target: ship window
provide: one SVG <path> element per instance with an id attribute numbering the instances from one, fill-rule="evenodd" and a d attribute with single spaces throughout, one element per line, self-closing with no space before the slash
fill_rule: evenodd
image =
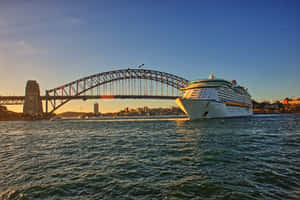
<path id="1" fill-rule="evenodd" d="M 202 88 L 198 96 L 198 98 L 207 99 L 216 99 L 216 94 L 215 89 L 209 88 Z"/>

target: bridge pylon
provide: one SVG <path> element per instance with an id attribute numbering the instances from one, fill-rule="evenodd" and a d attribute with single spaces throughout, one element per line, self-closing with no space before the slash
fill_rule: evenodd
<path id="1" fill-rule="evenodd" d="M 43 114 L 42 101 L 40 95 L 40 88 L 38 83 L 34 80 L 28 80 L 26 85 L 25 94 L 25 98 L 23 108 L 23 113 L 29 114 L 32 115 L 38 115 Z"/>

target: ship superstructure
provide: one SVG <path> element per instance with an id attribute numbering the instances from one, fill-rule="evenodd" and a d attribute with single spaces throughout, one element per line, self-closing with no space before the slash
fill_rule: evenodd
<path id="1" fill-rule="evenodd" d="M 247 90 L 243 87 L 238 85 L 235 80 L 230 82 L 226 80 L 222 79 L 217 79 L 212 75 L 207 79 L 197 80 L 190 83 L 188 87 L 180 89 L 184 92 L 182 97 L 176 99 L 176 102 L 180 107 L 188 116 L 191 119 L 214 118 L 235 117 L 248 116 L 252 115 L 252 106 L 251 97 Z"/>

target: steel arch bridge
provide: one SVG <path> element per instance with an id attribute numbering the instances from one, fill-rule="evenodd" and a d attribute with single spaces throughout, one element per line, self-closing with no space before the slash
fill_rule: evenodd
<path id="1" fill-rule="evenodd" d="M 168 73 L 154 70 L 140 69 L 128 69 L 118 70 L 100 73 L 85 77 L 55 88 L 54 89 L 46 90 L 46 96 L 41 98 L 45 101 L 46 113 L 52 113 L 59 108 L 68 102 L 73 99 L 81 99 L 85 100 L 89 99 L 110 98 L 117 98 L 121 99 L 128 98 L 155 99 L 175 99 L 181 95 L 180 88 L 186 87 L 189 81 L 178 76 Z"/>

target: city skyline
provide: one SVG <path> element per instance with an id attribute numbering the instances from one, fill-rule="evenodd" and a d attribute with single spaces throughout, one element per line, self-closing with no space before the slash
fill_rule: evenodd
<path id="1" fill-rule="evenodd" d="M 89 1 L 89 5 L 78 0 L 71 3 L 56 1 L 47 2 L 33 1 L 28 2 L 24 1 L 15 2 L 3 1 L 0 4 L 0 95 L 24 95 L 24 88 L 27 80 L 37 80 L 40 85 L 42 95 L 46 89 L 54 88 L 82 77 L 101 72 L 136 67 L 140 64 L 145 63 L 145 68 L 158 70 L 175 74 L 190 80 L 205 78 L 212 72 L 218 77 L 230 80 L 235 79 L 243 86 L 247 87 L 255 100 L 273 100 L 299 96 L 300 90 L 297 77 L 300 73 L 299 62 L 299 26 L 297 9 L 299 9 L 299 2 L 295 1 L 191 1 L 187 2 L 181 1 Z M 124 100 L 113 101 L 105 100 L 107 109 L 136 105 L 141 106 L 148 102 L 154 106 L 175 105 L 171 102 L 155 102 Z M 68 103 L 61 112 L 72 109 L 92 110 L 93 101 L 82 103 L 77 101 Z"/>

